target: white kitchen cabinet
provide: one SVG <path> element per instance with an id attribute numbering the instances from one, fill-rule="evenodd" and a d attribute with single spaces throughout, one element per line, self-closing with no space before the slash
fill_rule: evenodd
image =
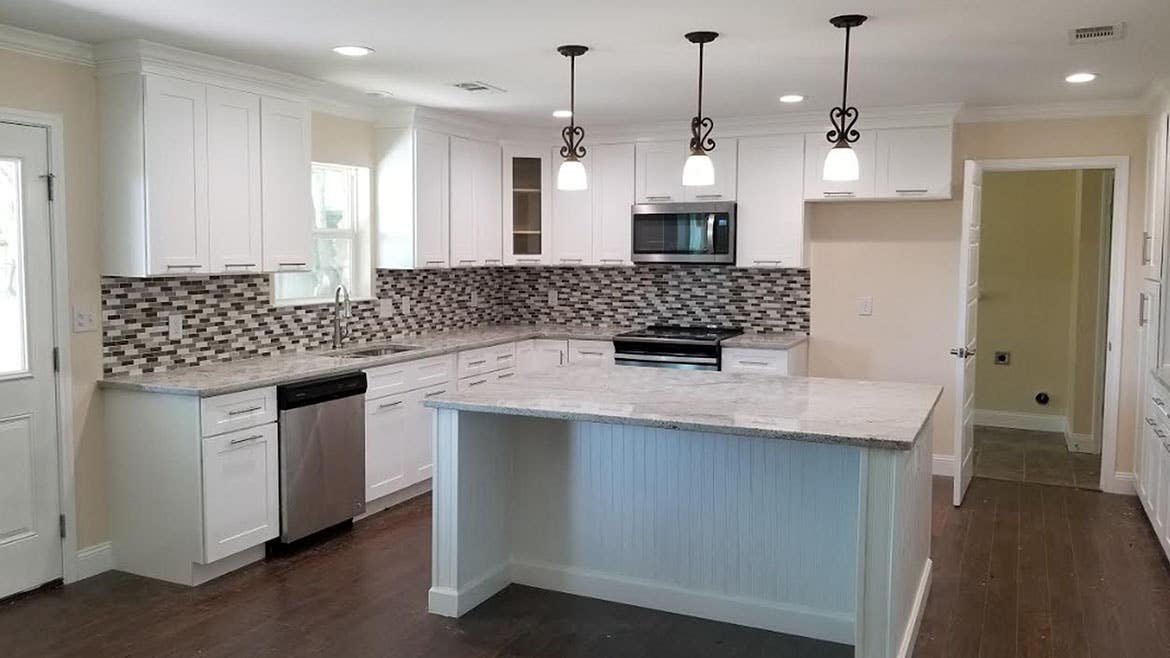
<path id="1" fill-rule="evenodd" d="M 593 211 L 592 206 L 593 194 L 589 189 L 568 191 L 555 189 L 552 194 L 552 245 L 551 264 L 573 266 L 589 264 L 593 259 L 592 228 Z M 594 179 L 592 160 L 592 154 L 587 154 L 581 161 L 585 168 L 592 187 Z M 557 155 L 555 148 L 552 154 Z"/>
<path id="2" fill-rule="evenodd" d="M 759 373 L 786 376 L 807 376 L 807 341 L 786 349 L 734 348 L 723 348 L 721 358 L 721 370 L 725 372 L 752 373 Z"/>
<path id="3" fill-rule="evenodd" d="M 1157 281 L 1161 278 L 1164 254 L 1167 217 L 1170 212 L 1170 151 L 1167 144 L 1170 137 L 1170 115 L 1165 111 L 1157 113 L 1150 121 L 1149 138 L 1150 144 L 1147 167 L 1148 206 L 1144 217 L 1143 238 L 1141 252 L 1141 267 L 1144 278 Z"/>
<path id="4" fill-rule="evenodd" d="M 311 194 L 311 112 L 307 102 L 265 96 L 260 99 L 261 121 L 261 153 L 263 252 L 264 270 L 269 271 L 303 271 L 310 267 L 312 256 L 312 231 L 315 215 Z"/>
<path id="5" fill-rule="evenodd" d="M 209 238 L 210 270 L 217 272 L 258 272 L 262 269 L 261 156 L 261 132 L 260 99 L 257 94 L 210 86 L 206 90 L 207 114 Z"/>
<path id="6" fill-rule="evenodd" d="M 502 214 L 505 225 L 503 239 L 503 258 L 507 265 L 531 265 L 546 264 L 551 261 L 552 247 L 551 219 L 552 215 L 552 178 L 549 153 L 543 146 L 531 146 L 505 145 L 503 149 L 502 179 L 503 183 Z"/>
<path id="7" fill-rule="evenodd" d="M 614 365 L 614 347 L 612 341 L 586 340 L 568 340 L 568 364 Z"/>
<path id="8" fill-rule="evenodd" d="M 593 145 L 589 154 L 592 166 L 589 184 L 592 195 L 592 256 L 590 262 L 599 265 L 632 265 L 632 237 L 631 210 L 635 197 L 635 145 L 629 144 Z"/>
<path id="9" fill-rule="evenodd" d="M 204 540 L 203 563 L 211 563 L 277 537 L 280 531 L 279 494 L 279 470 L 276 422 L 203 439 L 202 450 L 203 534 Z"/>
<path id="10" fill-rule="evenodd" d="M 951 127 L 939 127 L 888 129 L 876 131 L 876 197 L 888 199 L 949 199 L 952 195 L 952 172 L 951 168 L 953 135 Z"/>
<path id="11" fill-rule="evenodd" d="M 737 162 L 738 140 L 734 138 L 722 138 L 717 140 L 716 148 L 708 153 L 712 161 L 714 172 L 714 184 L 707 186 L 684 186 L 684 196 L 686 202 L 716 202 L 735 201 L 737 197 L 737 187 L 738 169 Z M 680 169 L 677 175 L 681 178 L 682 173 Z"/>
<path id="12" fill-rule="evenodd" d="M 144 80 L 144 119 L 145 161 L 143 167 L 145 182 L 146 224 L 148 264 L 144 274 L 175 274 L 205 272 L 209 270 L 208 239 L 209 217 L 208 213 L 207 106 L 205 85 L 156 75 L 145 75 Z"/>
<path id="13" fill-rule="evenodd" d="M 450 162 L 449 139 L 447 135 L 421 128 L 387 128 L 378 130 L 376 147 L 379 153 L 379 164 L 376 172 L 378 215 L 377 266 L 396 269 L 443 268 L 449 265 L 450 179 Z"/>
<path id="14" fill-rule="evenodd" d="M 455 267 L 502 265 L 501 155 L 498 145 L 453 136 L 450 141 L 450 264 Z"/>
<path id="15" fill-rule="evenodd" d="M 412 449 L 411 444 L 418 440 L 407 430 L 415 424 L 412 414 L 418 414 L 421 397 L 413 391 L 365 401 L 365 463 L 366 503 L 399 490 L 406 486 L 408 452 Z"/>
<path id="16" fill-rule="evenodd" d="M 740 267 L 807 267 L 807 244 L 803 192 L 804 160 L 804 137 L 799 135 L 740 138 L 738 148 L 738 167 L 736 265 Z"/>
<path id="17" fill-rule="evenodd" d="M 637 203 L 653 203 L 682 202 L 686 200 L 686 190 L 682 184 L 682 173 L 687 155 L 686 143 L 682 141 L 670 141 L 666 142 L 641 142 L 636 145 L 636 185 Z"/>
<path id="18" fill-rule="evenodd" d="M 515 370 L 521 375 L 537 372 L 566 364 L 568 352 L 568 341 L 564 340 L 540 339 L 532 339 L 518 342 L 515 347 L 516 363 Z"/>
<path id="19" fill-rule="evenodd" d="M 864 131 L 859 140 L 852 145 L 859 161 L 859 179 L 855 181 L 823 181 L 823 168 L 825 159 L 833 145 L 827 141 L 825 131 L 805 134 L 805 155 L 804 198 L 809 201 L 843 200 L 856 199 L 873 199 L 876 193 L 876 131 Z"/>

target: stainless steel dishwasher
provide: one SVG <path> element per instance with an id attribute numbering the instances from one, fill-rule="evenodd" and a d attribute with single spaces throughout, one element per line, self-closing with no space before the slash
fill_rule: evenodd
<path id="1" fill-rule="evenodd" d="M 357 373 L 278 387 L 281 542 L 288 543 L 349 520 L 365 511 L 365 427 L 364 396 L 367 386 L 365 373 Z"/>

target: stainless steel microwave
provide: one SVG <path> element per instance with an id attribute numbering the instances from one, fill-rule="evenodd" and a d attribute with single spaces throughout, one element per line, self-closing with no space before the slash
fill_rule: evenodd
<path id="1" fill-rule="evenodd" d="M 731 202 L 640 204 L 632 206 L 632 260 L 637 263 L 735 264 L 736 204 Z"/>

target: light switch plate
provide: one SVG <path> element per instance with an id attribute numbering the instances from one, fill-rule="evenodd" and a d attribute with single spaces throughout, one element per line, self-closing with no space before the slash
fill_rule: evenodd
<path id="1" fill-rule="evenodd" d="M 393 316 L 394 312 L 394 306 L 392 300 L 388 299 L 378 299 L 378 313 L 380 318 L 388 318 Z"/>
<path id="2" fill-rule="evenodd" d="M 98 329 L 97 317 L 95 311 L 79 310 L 74 310 L 73 317 L 73 333 L 79 333 L 92 332 Z"/>
<path id="3" fill-rule="evenodd" d="M 400 299 L 399 305 L 402 315 L 407 316 L 411 314 L 411 302 L 410 298 L 405 296 Z"/>
<path id="4" fill-rule="evenodd" d="M 873 316 L 873 298 L 869 296 L 858 297 L 858 316 Z"/>
<path id="5" fill-rule="evenodd" d="M 478 291 L 473 289 L 471 293 L 470 303 L 472 307 L 478 307 L 480 304 L 480 299 Z"/>
<path id="6" fill-rule="evenodd" d="M 167 315 L 168 339 L 174 341 L 182 340 L 183 335 L 183 316 L 176 314 Z"/>

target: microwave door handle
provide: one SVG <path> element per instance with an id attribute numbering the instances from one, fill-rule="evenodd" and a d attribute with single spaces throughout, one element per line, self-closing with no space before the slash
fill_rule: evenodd
<path id="1" fill-rule="evenodd" d="M 715 251 L 714 238 L 715 216 L 713 213 L 708 215 L 707 222 L 707 253 L 713 254 Z"/>

